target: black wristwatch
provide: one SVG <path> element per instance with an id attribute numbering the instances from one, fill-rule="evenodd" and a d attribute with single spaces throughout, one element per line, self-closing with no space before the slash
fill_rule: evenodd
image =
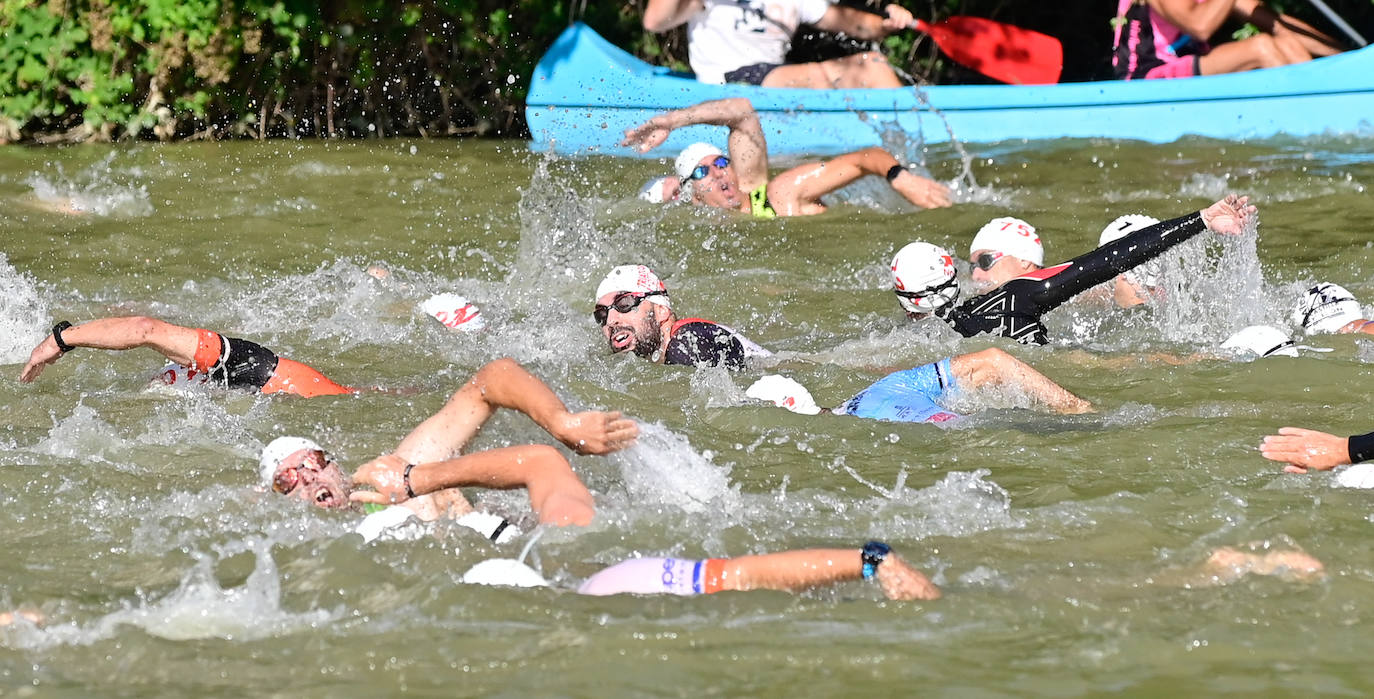
<path id="1" fill-rule="evenodd" d="M 52 335 L 60 351 L 64 353 L 72 351 L 75 347 L 66 344 L 62 337 L 63 331 L 72 327 L 71 323 L 67 321 L 62 321 L 53 326 L 52 331 Z"/>
<path id="2" fill-rule="evenodd" d="M 891 551 L 891 547 L 883 542 L 872 540 L 864 545 L 861 552 L 862 572 L 864 580 L 871 580 L 876 574 L 877 568 Z"/>

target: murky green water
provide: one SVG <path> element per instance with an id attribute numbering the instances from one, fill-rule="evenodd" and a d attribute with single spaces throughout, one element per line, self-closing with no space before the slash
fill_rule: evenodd
<path id="1" fill-rule="evenodd" d="M 1 354 L 5 367 L 0 466 L 0 608 L 37 607 L 49 623 L 0 629 L 0 693 L 51 695 L 377 695 L 406 690 L 432 695 L 813 695 L 870 692 L 987 696 L 1137 694 L 1368 694 L 1374 687 L 1361 626 L 1374 611 L 1370 494 L 1336 487 L 1331 475 L 1285 476 L 1255 451 L 1262 434 L 1289 423 L 1348 433 L 1370 430 L 1371 343 L 1341 336 L 1309 341 L 1335 351 L 1249 363 L 1215 358 L 1175 367 L 1143 355 L 1201 353 L 1250 322 L 1283 324 L 1304 283 L 1329 279 L 1374 300 L 1370 140 L 1326 140 L 1242 145 L 1192 141 L 1165 146 L 1088 142 L 977 147 L 972 171 L 980 185 L 952 210 L 909 214 L 864 186 L 844 198 L 882 200 L 884 209 L 842 205 L 818 218 L 760 223 L 644 206 L 629 196 L 660 164 L 609 159 L 545 162 L 518 143 L 441 142 L 212 144 L 0 150 Z M 1180 288 L 1162 310 L 1122 314 L 1079 303 L 1051 315 L 1053 347 L 1011 350 L 1098 406 L 1098 413 L 1067 418 L 1021 408 L 1017 395 L 977 395 L 963 408 L 983 411 L 955 429 L 800 416 L 741 403 L 749 375 L 659 367 L 606 353 L 589 314 L 595 282 L 614 264 L 646 261 L 667 278 L 677 311 L 730 324 L 783 355 L 773 368 L 807 383 L 821 404 L 835 404 L 893 368 L 995 344 L 904 322 L 886 285 L 893 250 L 917 237 L 965 252 L 973 232 L 990 217 L 1014 213 L 1038 225 L 1052 261 L 1089 249 L 1107 220 L 1135 210 L 1165 218 L 1198 208 L 1231 190 L 1252 194 L 1262 210 L 1259 242 L 1193 242 L 1172 257 L 1167 275 Z M 280 432 L 312 433 L 352 465 L 389 449 L 482 363 L 507 354 L 527 364 L 575 406 L 623 409 L 645 423 L 639 447 L 609 458 L 572 457 L 598 497 L 599 517 L 589 530 L 545 532 L 534 553 L 556 589 L 529 591 L 461 585 L 460 574 L 483 558 L 516 555 L 523 540 L 498 550 L 463 529 L 444 527 L 419 542 L 366 545 L 348 532 L 357 515 L 320 513 L 252 490 L 258 448 Z M 163 362 L 151 352 L 77 351 L 27 387 L 12 378 L 52 322 L 136 312 L 252 338 L 347 383 L 419 391 L 316 400 L 145 391 L 146 380 Z M 758 591 L 697 598 L 579 598 L 570 589 L 598 568 L 631 555 L 717 556 L 812 546 L 856 546 L 883 537 L 944 586 L 938 603 L 891 603 L 858 582 L 800 595 Z M 1184 585 L 1214 546 L 1300 547 L 1326 562 L 1327 579 L 1312 585 L 1253 575 L 1222 586 Z M 483 305 L 489 331 L 455 336 L 414 309 L 438 291 L 459 291 Z M 479 447 L 549 439 L 523 417 L 501 416 L 478 438 Z M 529 517 L 520 493 L 480 494 L 487 509 Z M 938 177 L 960 172 L 953 151 L 926 153 Z M 45 209 L 71 198 L 89 213 L 71 216 Z M 379 260 L 395 272 L 384 284 L 362 270 Z"/>

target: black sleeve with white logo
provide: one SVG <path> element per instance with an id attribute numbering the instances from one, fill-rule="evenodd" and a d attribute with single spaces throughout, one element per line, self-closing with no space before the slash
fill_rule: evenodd
<path id="1" fill-rule="evenodd" d="M 1041 317 L 1083 291 L 1143 264 L 1206 229 L 1199 212 L 1144 228 L 1059 265 L 1015 279 L 988 293 L 973 298 L 939 315 L 964 337 L 987 333 L 1009 337 L 1026 344 L 1046 344 L 1048 340 Z"/>
<path id="2" fill-rule="evenodd" d="M 278 362 L 278 357 L 269 349 L 250 341 L 221 336 L 222 345 L 220 359 L 210 370 L 211 381 L 230 388 L 261 389 L 274 375 Z"/>
<path id="3" fill-rule="evenodd" d="M 730 370 L 741 370 L 745 368 L 745 355 L 743 346 L 737 337 L 727 329 L 710 322 L 688 322 L 679 327 L 669 340 L 665 353 L 665 364 L 676 365 L 691 365 L 723 366 Z"/>

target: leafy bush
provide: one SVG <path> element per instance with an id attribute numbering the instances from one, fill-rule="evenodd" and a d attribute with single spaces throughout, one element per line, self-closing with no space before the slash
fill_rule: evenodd
<path id="1" fill-rule="evenodd" d="M 458 0 L 324 0 L 47 0 L 0 0 L 0 142 L 109 140 L 113 138 L 342 137 L 473 134 L 524 136 L 523 103 L 534 64 L 553 39 L 575 19 L 588 23 L 612 41 L 653 62 L 686 68 L 686 43 L 681 29 L 656 37 L 639 26 L 645 0 L 601 2 Z M 1066 42 L 1066 79 L 1089 79 L 1105 75 L 1112 9 L 1099 0 L 1070 0 L 1060 3 L 1009 3 L 1004 0 L 928 0 L 925 4 L 907 3 L 921 17 L 976 14 L 1055 34 Z M 912 33 L 889 37 L 882 46 L 897 65 L 931 82 L 980 79 L 943 60 L 931 43 Z M 1374 2 L 1347 0 L 1335 3 L 1357 27 L 1374 21 Z M 1305 3 L 1286 3 L 1308 20 L 1315 14 Z"/>

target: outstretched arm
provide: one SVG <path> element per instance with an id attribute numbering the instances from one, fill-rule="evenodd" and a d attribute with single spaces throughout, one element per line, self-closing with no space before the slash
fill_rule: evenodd
<path id="1" fill-rule="evenodd" d="M 1267 459 L 1288 463 L 1284 470 L 1290 473 L 1307 473 L 1308 469 L 1329 470 L 1337 466 L 1374 459 L 1374 433 L 1353 436 L 1346 438 L 1314 430 L 1292 427 L 1282 427 L 1277 435 L 1266 436 L 1261 445 L 1261 453 Z"/>
<path id="2" fill-rule="evenodd" d="M 1076 396 L 1030 366 L 1004 351 L 996 348 L 990 348 L 978 352 L 956 356 L 951 359 L 951 366 L 958 380 L 966 387 L 979 387 L 1004 385 L 1018 388 L 1056 412 L 1074 414 L 1092 411 L 1091 403 Z"/>
<path id="3" fill-rule="evenodd" d="M 649 32 L 660 33 L 666 32 L 684 23 L 703 8 L 702 0 L 649 0 L 647 4 L 642 22 L 644 29 Z"/>
<path id="4" fill-rule="evenodd" d="M 845 154 L 821 163 L 810 163 L 796 167 L 782 173 L 770 182 L 768 192 L 770 201 L 777 210 L 785 215 L 795 215 L 807 213 L 801 210 L 808 205 L 818 204 L 820 197 L 839 189 L 866 175 L 884 177 L 900 164 L 891 154 L 879 147 L 871 147 L 862 150 Z M 937 208 L 950 206 L 949 190 L 944 185 L 900 168 L 895 177 L 890 180 L 891 187 L 913 204 L 925 208 Z"/>
<path id="5" fill-rule="evenodd" d="M 1035 284 L 1030 297 L 1043 315 L 1078 294 L 1155 258 L 1171 248 L 1184 242 L 1207 230 L 1219 235 L 1238 236 L 1245 233 L 1257 212 L 1256 207 L 1250 205 L 1248 197 L 1231 194 L 1204 209 L 1189 215 L 1157 223 L 1133 232 L 1063 263 L 1032 272 L 1016 279 L 1031 279 Z"/>
<path id="6" fill-rule="evenodd" d="M 636 423 L 617 412 L 590 411 L 571 413 L 549 387 L 510 358 L 503 358 L 486 364 L 455 393 L 440 411 L 417 426 L 399 445 L 395 454 L 403 460 L 413 463 L 442 460 L 457 454 L 499 408 L 513 409 L 524 413 L 558 440 L 579 453 L 588 454 L 606 454 L 629 446 L 638 433 Z"/>
<path id="7" fill-rule="evenodd" d="M 408 494 L 406 477 L 407 461 L 394 454 L 381 457 L 361 466 L 353 476 L 354 484 L 373 486 L 375 491 L 354 490 L 349 497 L 354 502 L 386 504 L 404 502 L 412 492 L 417 496 L 445 489 L 472 486 L 499 489 L 526 488 L 533 508 L 543 523 L 584 526 L 590 523 L 595 512 L 593 499 L 589 491 L 572 470 L 566 458 L 554 448 L 546 445 L 525 445 L 494 449 L 444 461 L 417 464 L 410 467 Z"/>
<path id="8" fill-rule="evenodd" d="M 906 29 L 914 22 L 914 17 L 910 11 L 900 5 L 888 4 L 885 8 L 885 15 L 881 16 L 873 13 L 841 5 L 835 4 L 830 6 L 816 26 L 826 31 L 842 33 L 861 40 L 875 40 Z"/>
<path id="9" fill-rule="evenodd" d="M 749 191 L 767 182 L 767 143 L 757 114 L 747 98 L 728 98 L 710 101 L 661 114 L 632 129 L 627 130 L 621 145 L 634 147 L 641 152 L 646 152 L 662 144 L 673 130 L 693 125 L 704 124 L 728 127 L 728 151 L 741 187 L 745 191 Z"/>
<path id="10" fill-rule="evenodd" d="M 862 579 L 861 551 L 854 549 L 808 549 L 725 559 L 720 586 L 727 590 L 750 590 L 757 589 L 798 590 L 850 580 Z M 887 598 L 901 600 L 934 600 L 941 596 L 940 590 L 923 574 L 892 553 L 877 567 L 876 576 Z"/>
<path id="11" fill-rule="evenodd" d="M 179 326 L 149 317 L 136 316 L 94 320 L 67 328 L 61 333 L 64 342 L 67 346 L 115 350 L 125 350 L 140 347 L 147 347 L 160 353 L 172 361 L 185 366 L 192 364 L 197 347 L 198 335 L 195 329 Z M 47 366 L 56 362 L 63 354 L 51 333 L 33 351 L 20 376 L 20 382 L 33 382 Z"/>

